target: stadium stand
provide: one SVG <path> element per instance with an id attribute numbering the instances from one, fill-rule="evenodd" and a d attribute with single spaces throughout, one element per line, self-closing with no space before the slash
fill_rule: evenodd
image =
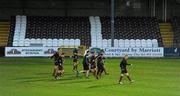
<path id="1" fill-rule="evenodd" d="M 172 20 L 173 29 L 174 35 L 174 42 L 177 44 L 175 45 L 180 47 L 180 17 L 174 17 Z"/>
<path id="2" fill-rule="evenodd" d="M 0 22 L 0 46 L 7 46 L 8 39 L 10 27 L 10 23 L 8 22 Z"/>
<path id="3" fill-rule="evenodd" d="M 160 35 L 158 20 L 154 17 L 116 17 L 115 20 L 115 42 L 114 42 L 116 47 L 155 47 L 162 46 L 162 42 L 161 33 Z M 110 24 L 110 17 L 101 17 L 102 30 L 103 42 L 105 45 L 104 44 L 102 45 L 106 46 L 106 42 L 108 43 L 112 43 L 110 42 L 107 41 L 109 41 L 111 35 Z M 103 39 L 108 39 L 106 40 Z M 118 44 L 119 42 L 119 46 Z"/>
<path id="4" fill-rule="evenodd" d="M 101 32 L 102 28 L 101 30 L 102 27 L 101 26 L 100 17 L 96 16 L 97 17 L 92 16 L 90 17 L 89 18 L 91 26 L 91 47 L 100 47 L 101 49 L 102 45 L 102 36 Z"/>
<path id="5" fill-rule="evenodd" d="M 11 16 L 10 27 L 9 35 L 8 42 L 8 46 L 13 46 L 13 39 L 15 28 L 15 16 Z"/>
<path id="6" fill-rule="evenodd" d="M 9 39 L 9 41 L 12 41 L 11 38 L 13 37 L 13 46 L 49 46 L 47 47 L 56 46 L 75 46 L 84 45 L 88 47 L 98 47 L 100 48 L 111 47 L 111 42 L 110 35 L 111 37 L 110 26 L 110 17 L 100 17 L 96 16 L 84 17 L 69 17 L 47 16 L 20 16 L 18 15 L 15 17 L 16 21 L 12 16 L 11 25 L 11 29 Z M 154 17 L 116 17 L 115 20 L 115 39 L 114 41 L 115 47 L 155 47 L 162 46 L 162 40 L 161 35 L 159 29 L 159 25 L 157 19 Z"/>
<path id="7" fill-rule="evenodd" d="M 82 44 L 82 45 L 91 46 L 89 45 L 90 43 L 90 24 L 88 18 L 89 17 L 59 17 L 51 16 L 53 17 L 47 16 L 28 16 L 30 17 L 22 16 L 18 16 L 20 15 L 16 16 L 16 21 L 14 34 L 13 41 L 13 46 L 23 46 L 40 45 L 42 44 L 42 46 L 73 46 L 78 46 Z"/>
<path id="8" fill-rule="evenodd" d="M 173 47 L 174 46 L 173 42 L 174 34 L 172 30 L 172 26 L 171 23 L 159 23 L 160 31 L 162 39 L 163 45 L 163 46 L 167 48 L 168 47 Z"/>
<path id="9" fill-rule="evenodd" d="M 32 39 L 36 39 L 40 43 L 42 38 L 45 45 L 45 38 L 47 41 L 47 46 L 59 46 L 63 45 L 68 46 L 72 46 L 76 45 L 79 46 L 80 44 L 83 45 L 90 46 L 90 25 L 89 18 L 87 17 L 61 17 L 39 16 L 31 16 L 27 17 L 27 23 L 26 38 Z M 60 42 L 62 43 L 58 43 L 58 41 Z M 63 42 L 63 43 L 61 42 L 62 40 Z M 61 45 L 58 45 L 59 44 Z"/>

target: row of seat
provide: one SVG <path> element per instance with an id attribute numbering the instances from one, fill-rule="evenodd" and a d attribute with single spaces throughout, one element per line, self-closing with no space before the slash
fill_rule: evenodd
<path id="1" fill-rule="evenodd" d="M 159 29 L 158 21 L 157 18 L 153 17 L 115 17 L 115 33 L 114 38 L 117 39 L 157 39 L 160 46 L 162 45 L 162 40 L 161 35 Z M 104 39 L 110 39 L 111 37 L 111 21 L 110 17 L 101 17 L 102 31 L 103 40 Z"/>
<path id="2" fill-rule="evenodd" d="M 98 47 L 109 47 L 111 46 L 110 37 L 111 39 L 110 21 L 110 17 L 104 17 L 92 16 L 88 18 L 89 17 L 69 17 L 47 16 L 18 16 L 20 15 L 16 16 L 16 21 L 13 40 L 13 46 L 30 46 L 33 41 L 39 42 L 45 42 L 44 38 L 45 40 L 46 38 L 46 44 L 44 43 L 43 46 L 58 46 L 62 44 L 60 43 L 56 44 L 55 42 L 53 45 L 53 40 L 55 40 L 54 42 L 58 41 L 62 39 L 65 45 L 69 46 L 74 44 L 74 46 L 77 45 L 84 45 L 88 47 Z M 161 42 L 161 36 L 159 31 L 159 27 L 156 18 L 148 17 L 116 17 L 115 20 L 115 46 L 118 47 L 149 47 L 153 47 L 162 46 L 158 43 Z M 76 40 L 74 39 L 79 39 L 80 43 L 77 44 L 77 42 L 72 44 L 73 43 L 68 43 L 69 41 L 74 40 L 73 42 Z M 155 43 L 152 42 L 152 39 L 156 39 L 157 42 Z M 145 42 L 146 44 L 143 43 Z"/>
<path id="3" fill-rule="evenodd" d="M 17 15 L 16 18 L 15 28 L 14 33 L 13 41 L 17 41 L 18 42 L 23 40 L 21 39 L 25 39 L 26 33 L 26 27 L 27 21 L 26 16 L 23 16 Z"/>
<path id="4" fill-rule="evenodd" d="M 92 45 L 93 47 L 93 43 L 92 42 L 95 41 L 102 41 L 101 27 L 100 17 L 96 16 L 97 17 L 92 16 L 90 17 L 89 18 L 91 26 L 91 47 Z"/>
<path id="5" fill-rule="evenodd" d="M 130 39 L 126 39 L 122 40 L 124 39 L 121 39 L 117 40 L 119 39 L 114 39 L 114 47 L 130 47 L 134 48 L 135 47 L 143 47 L 147 48 L 148 47 L 149 48 L 154 47 L 158 47 L 158 41 L 155 39 L 150 40 L 152 39 L 150 39 L 144 40 L 146 39 L 140 39 L 142 40 L 138 39 L 132 39 L 128 40 Z M 111 39 L 103 39 L 102 41 L 92 42 L 93 46 L 90 47 L 95 47 L 102 48 L 111 47 Z"/>
<path id="6" fill-rule="evenodd" d="M 90 46 L 91 39 L 90 34 L 90 25 L 89 18 L 87 17 L 69 17 L 51 16 L 27 16 L 28 23 L 27 21 L 26 39 L 27 38 L 39 38 L 43 39 L 44 38 L 49 39 L 47 38 L 56 39 L 80 39 L 82 45 L 85 45 Z"/>
<path id="7" fill-rule="evenodd" d="M 174 33 L 174 41 L 179 48 L 180 46 L 180 17 L 174 17 L 172 20 L 173 29 Z"/>
<path id="8" fill-rule="evenodd" d="M 41 38 L 36 39 L 32 38 L 32 39 L 27 38 L 21 41 L 15 41 L 13 42 L 13 46 L 23 46 L 30 47 L 32 45 L 38 44 L 45 47 L 47 46 L 50 47 L 64 46 L 75 47 L 80 46 L 80 39 L 47 39 L 43 38 L 45 39 L 39 39 Z"/>

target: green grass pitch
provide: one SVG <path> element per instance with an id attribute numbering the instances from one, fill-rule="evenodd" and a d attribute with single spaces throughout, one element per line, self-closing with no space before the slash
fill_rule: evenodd
<path id="1" fill-rule="evenodd" d="M 0 58 L 0 96 L 180 96 L 180 59 L 129 59 L 129 63 L 131 63 L 134 65 L 128 67 L 131 76 L 135 82 L 134 84 L 130 84 L 126 78 L 123 79 L 124 85 L 117 84 L 120 73 L 119 65 L 120 59 L 106 59 L 106 64 L 107 69 L 110 74 L 108 75 L 103 75 L 102 79 L 97 80 L 91 75 L 89 79 L 84 78 L 82 73 L 77 79 L 72 71 L 72 64 L 70 59 L 65 59 L 65 75 L 60 80 L 56 80 L 51 76 L 52 74 L 53 65 L 52 60 L 45 58 Z M 81 63 L 78 69 L 82 69 Z"/>

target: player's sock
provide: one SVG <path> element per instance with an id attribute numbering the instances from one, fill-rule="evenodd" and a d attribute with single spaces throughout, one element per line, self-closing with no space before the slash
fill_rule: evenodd
<path id="1" fill-rule="evenodd" d="M 55 76 L 56 70 L 55 68 L 52 75 L 53 76 Z"/>
<path id="2" fill-rule="evenodd" d="M 127 76 L 128 80 L 131 81 L 132 81 L 130 77 L 131 76 Z"/>
<path id="3" fill-rule="evenodd" d="M 134 83 L 134 80 L 131 80 L 130 83 Z"/>
<path id="4" fill-rule="evenodd" d="M 124 83 L 120 82 L 118 83 L 121 85 Z"/>
<path id="5" fill-rule="evenodd" d="M 98 75 L 96 75 L 96 79 L 99 79 Z"/>
<path id="6" fill-rule="evenodd" d="M 123 76 L 120 76 L 119 81 L 120 83 L 122 80 Z"/>
<path id="7" fill-rule="evenodd" d="M 88 79 L 89 75 L 89 69 L 86 73 L 86 76 Z"/>
<path id="8" fill-rule="evenodd" d="M 80 76 L 79 75 L 79 71 L 77 69 L 76 73 L 76 77 Z"/>

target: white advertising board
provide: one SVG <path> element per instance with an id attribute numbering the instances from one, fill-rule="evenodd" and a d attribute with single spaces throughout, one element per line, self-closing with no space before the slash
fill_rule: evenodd
<path id="1" fill-rule="evenodd" d="M 55 53 L 58 48 L 59 47 L 57 47 L 6 47 L 5 50 L 5 56 L 8 57 L 47 57 L 53 55 L 54 51 Z"/>
<path id="2" fill-rule="evenodd" d="M 110 47 L 108 48 L 104 48 L 105 56 L 108 57 L 123 57 L 124 55 L 128 55 L 130 57 L 164 57 L 164 49 L 163 47 L 153 48 L 120 48 Z"/>

